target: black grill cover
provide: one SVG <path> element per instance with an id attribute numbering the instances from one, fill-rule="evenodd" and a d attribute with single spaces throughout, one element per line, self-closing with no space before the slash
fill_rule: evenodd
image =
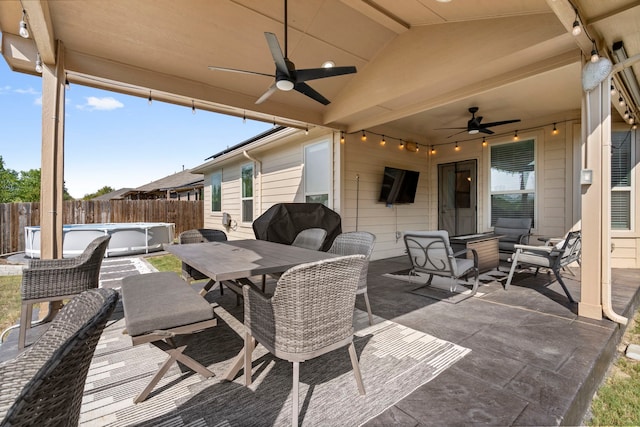
<path id="1" fill-rule="evenodd" d="M 326 251 L 330 248 L 333 241 L 341 232 L 341 218 L 336 212 L 319 203 L 280 203 L 272 206 L 253 222 L 253 228 L 256 239 L 286 244 L 291 244 L 300 231 L 310 228 L 324 228 L 327 232 L 327 236 L 321 250 Z"/>

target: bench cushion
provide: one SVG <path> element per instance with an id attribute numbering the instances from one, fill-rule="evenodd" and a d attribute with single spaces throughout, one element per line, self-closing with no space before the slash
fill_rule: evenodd
<path id="1" fill-rule="evenodd" d="M 158 330 L 164 330 L 209 320 L 213 318 L 213 309 L 209 303 L 173 272 L 163 272 L 131 276 L 124 278 L 122 284 L 122 295 L 126 328 L 130 336 L 135 336 Z"/>

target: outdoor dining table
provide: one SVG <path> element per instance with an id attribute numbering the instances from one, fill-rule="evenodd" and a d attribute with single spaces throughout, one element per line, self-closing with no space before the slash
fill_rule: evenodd
<path id="1" fill-rule="evenodd" d="M 258 290 L 262 290 L 251 281 L 249 277 L 281 273 L 294 266 L 305 263 L 319 261 L 338 256 L 333 254 L 262 240 L 247 239 L 218 242 L 197 243 L 184 245 L 167 245 L 166 250 L 178 258 L 207 276 L 212 280 L 204 287 L 208 291 L 215 282 L 225 285 L 238 294 L 242 294 L 242 286 L 246 284 Z M 231 382 L 242 367 L 244 360 L 244 347 L 223 378 Z M 246 381 L 248 373 L 244 373 Z"/>

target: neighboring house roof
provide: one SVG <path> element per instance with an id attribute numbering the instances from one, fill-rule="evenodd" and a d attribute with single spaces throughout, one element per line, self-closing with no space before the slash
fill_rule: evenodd
<path id="1" fill-rule="evenodd" d="M 189 169 L 165 177 L 141 186 L 130 190 L 124 195 L 144 193 L 154 193 L 170 191 L 175 191 L 177 192 L 189 189 L 202 187 L 204 182 L 204 178 L 203 174 L 193 173 Z"/>
<path id="2" fill-rule="evenodd" d="M 239 155 L 241 156 L 244 151 L 249 151 L 254 149 L 276 141 L 283 141 L 284 137 L 297 133 L 302 132 L 302 130 L 297 128 L 291 127 L 277 126 L 273 128 L 226 149 L 207 158 L 207 162 L 201 165 L 194 167 L 192 171 L 200 173 L 206 172 L 222 162 Z"/>
<path id="3" fill-rule="evenodd" d="M 92 200 L 106 200 L 123 199 L 125 194 L 132 190 L 132 188 L 122 188 L 117 190 L 98 196 L 93 198 Z"/>

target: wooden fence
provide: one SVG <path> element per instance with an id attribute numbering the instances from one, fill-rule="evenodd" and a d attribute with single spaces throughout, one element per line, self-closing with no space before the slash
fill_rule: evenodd
<path id="1" fill-rule="evenodd" d="M 162 222 L 175 223 L 176 237 L 180 232 L 190 229 L 203 227 L 203 201 L 184 201 L 160 199 L 156 200 L 64 201 L 63 224 L 121 223 L 144 222 Z M 0 254 L 4 254 L 24 251 L 25 247 L 24 234 L 24 226 L 40 226 L 40 203 L 0 203 Z"/>

